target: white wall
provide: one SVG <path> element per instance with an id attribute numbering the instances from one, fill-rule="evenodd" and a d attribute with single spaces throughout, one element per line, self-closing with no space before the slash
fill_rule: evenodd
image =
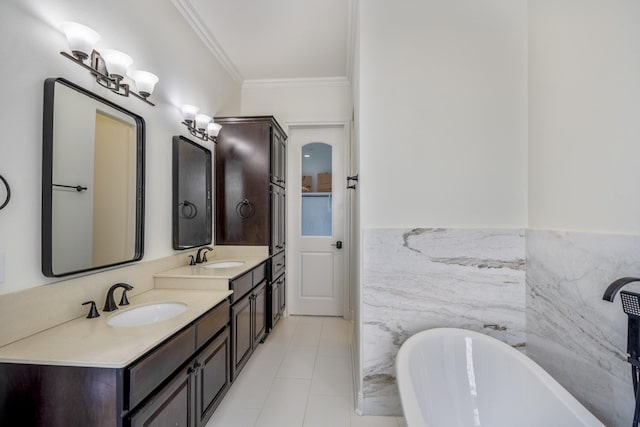
<path id="1" fill-rule="evenodd" d="M 524 227 L 527 222 L 527 3 L 523 0 L 444 1 L 414 0 L 397 3 L 381 0 L 360 1 L 360 124 L 360 146 L 362 214 L 362 227 Z"/>
<path id="2" fill-rule="evenodd" d="M 113 0 L 106 6 L 100 2 L 80 0 L 3 0 L 0 4 L 0 56 L 5 59 L 0 70 L 0 76 L 6 83 L 0 105 L 0 127 L 3 131 L 3 141 L 0 145 L 0 172 L 12 186 L 12 200 L 0 213 L 0 253 L 5 253 L 6 264 L 5 281 L 0 284 L 0 293 L 12 292 L 51 282 L 41 274 L 40 250 L 43 82 L 48 77 L 64 77 L 144 117 L 146 124 L 146 211 L 145 260 L 158 259 L 175 253 L 171 248 L 171 136 L 184 133 L 179 108 L 184 103 L 194 104 L 213 114 L 220 111 L 238 115 L 240 88 L 213 57 L 170 2 Z M 100 33 L 103 40 L 99 46 L 123 50 L 135 58 L 133 68 L 150 70 L 160 77 L 156 91 L 151 97 L 157 107 L 150 107 L 134 98 L 124 98 L 106 91 L 97 85 L 86 70 L 59 55 L 68 46 L 57 25 L 68 20 L 83 23 Z M 231 107 L 223 108 L 228 99 Z"/>
<path id="3" fill-rule="evenodd" d="M 598 0 L 544 0 L 529 3 L 530 44 L 529 181 L 529 223 L 531 228 L 626 233 L 640 233 L 640 122 L 638 118 L 638 103 L 640 99 L 640 3 L 633 0 L 602 1 Z"/>
<path id="4" fill-rule="evenodd" d="M 345 122 L 350 121 L 352 114 L 352 104 L 351 87 L 346 79 L 303 79 L 297 80 L 264 82 L 258 81 L 248 81 L 243 84 L 241 102 L 243 115 L 274 115 L 285 131 L 287 123 L 302 123 Z"/>

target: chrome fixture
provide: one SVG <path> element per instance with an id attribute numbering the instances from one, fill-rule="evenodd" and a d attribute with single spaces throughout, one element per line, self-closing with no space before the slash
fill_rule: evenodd
<path id="1" fill-rule="evenodd" d="M 139 70 L 127 72 L 134 61 L 130 56 L 122 52 L 111 49 L 104 49 L 99 52 L 94 49 L 95 44 L 101 39 L 98 33 L 84 25 L 72 22 L 65 22 L 60 26 L 65 35 L 72 54 L 60 52 L 64 56 L 91 72 L 95 77 L 97 83 L 117 94 L 123 96 L 133 95 L 148 104 L 154 106 L 148 99 L 159 79 L 151 72 Z M 132 90 L 129 83 L 124 82 L 126 76 L 134 81 L 138 92 Z"/>
<path id="2" fill-rule="evenodd" d="M 188 129 L 191 135 L 205 141 L 209 141 L 217 142 L 217 137 L 222 126 L 214 122 L 211 116 L 199 113 L 199 108 L 195 106 L 186 104 L 181 107 L 181 111 L 183 118 L 182 124 L 184 124 Z"/>

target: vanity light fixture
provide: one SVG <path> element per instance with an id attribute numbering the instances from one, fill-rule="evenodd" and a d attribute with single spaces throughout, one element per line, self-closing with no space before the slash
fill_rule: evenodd
<path id="1" fill-rule="evenodd" d="M 199 114 L 199 108 L 195 106 L 186 104 L 182 106 L 181 109 L 183 119 L 182 123 L 187 127 L 191 135 L 205 141 L 210 140 L 217 144 L 217 137 L 222 126 L 219 124 L 215 123 L 211 117 L 205 114 Z"/>
<path id="2" fill-rule="evenodd" d="M 96 51 L 94 46 L 101 39 L 98 33 L 84 25 L 72 22 L 66 22 L 61 25 L 62 32 L 64 32 L 72 54 L 65 52 L 59 52 L 64 56 L 91 72 L 95 77 L 97 83 L 119 95 L 127 97 L 133 95 L 148 104 L 154 106 L 148 99 L 158 81 L 158 77 L 147 71 L 140 70 L 127 72 L 134 61 L 128 54 L 112 49 L 105 49 L 100 52 Z M 135 82 L 135 86 L 138 92 L 132 90 L 129 83 L 124 82 L 126 75 Z"/>

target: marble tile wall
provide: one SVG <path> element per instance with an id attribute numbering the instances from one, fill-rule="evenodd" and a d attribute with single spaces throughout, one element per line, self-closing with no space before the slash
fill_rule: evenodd
<path id="1" fill-rule="evenodd" d="M 524 230 L 476 229 L 365 229 L 364 234 L 362 292 L 363 304 L 363 395 L 364 413 L 368 415 L 402 415 L 395 380 L 395 356 L 400 346 L 408 337 L 421 330 L 437 327 L 459 327 L 479 331 L 500 339 L 518 348 L 523 348 L 525 341 L 525 247 Z"/>
<path id="2" fill-rule="evenodd" d="M 640 276 L 640 236 L 615 235 L 529 230 L 526 234 L 527 270 L 527 354 L 547 371 L 609 427 L 625 427 L 631 425 L 634 404 L 629 365 L 626 361 L 626 343 L 627 317 L 622 311 L 619 294 L 612 303 L 602 300 L 602 295 L 610 282 L 624 276 Z M 640 293 L 640 284 L 630 284 L 625 289 Z"/>

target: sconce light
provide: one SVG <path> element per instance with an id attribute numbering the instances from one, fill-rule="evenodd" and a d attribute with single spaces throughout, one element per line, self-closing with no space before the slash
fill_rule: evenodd
<path id="1" fill-rule="evenodd" d="M 150 72 L 138 70 L 127 73 L 134 60 L 125 53 L 111 49 L 105 49 L 99 52 L 94 49 L 95 44 L 101 39 L 98 33 L 83 25 L 71 22 L 65 22 L 60 26 L 65 35 L 72 54 L 60 52 L 64 56 L 91 72 L 95 77 L 97 83 L 119 95 L 124 96 L 133 95 L 148 104 L 154 106 L 148 99 L 159 79 Z M 134 82 L 138 92 L 131 90 L 130 85 L 124 82 L 125 76 L 129 76 Z M 85 63 L 89 59 L 89 64 Z"/>
<path id="2" fill-rule="evenodd" d="M 217 142 L 217 137 L 222 126 L 214 122 L 213 121 L 212 117 L 204 114 L 199 114 L 199 108 L 192 105 L 183 105 L 181 108 L 183 119 L 182 123 L 187 127 L 191 135 L 205 141 L 209 140 L 215 143 Z"/>

